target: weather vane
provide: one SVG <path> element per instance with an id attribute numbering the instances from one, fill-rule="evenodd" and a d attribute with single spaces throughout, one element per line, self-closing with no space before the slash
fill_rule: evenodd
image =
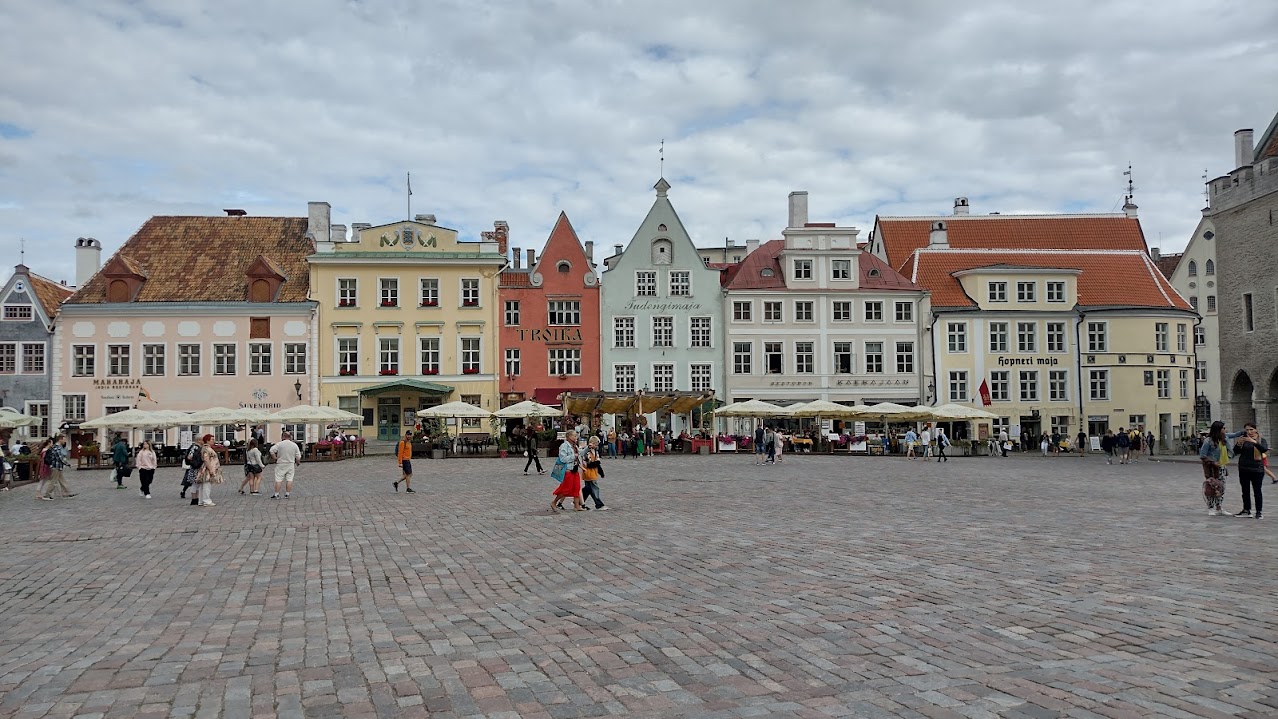
<path id="1" fill-rule="evenodd" d="M 661 139 L 659 150 L 659 177 L 664 177 L 664 139 Z"/>

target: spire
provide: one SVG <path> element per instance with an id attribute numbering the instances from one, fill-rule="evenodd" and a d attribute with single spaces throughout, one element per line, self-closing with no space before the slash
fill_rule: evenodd
<path id="1" fill-rule="evenodd" d="M 654 186 L 654 188 L 657 192 L 657 197 L 666 197 L 671 185 L 662 176 Z"/>

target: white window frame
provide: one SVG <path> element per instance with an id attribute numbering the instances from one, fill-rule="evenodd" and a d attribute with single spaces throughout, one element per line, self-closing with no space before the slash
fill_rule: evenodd
<path id="1" fill-rule="evenodd" d="M 733 374 L 738 375 L 748 375 L 753 374 L 753 349 L 754 343 L 750 341 L 742 342 L 737 342 L 733 341 Z"/>
<path id="2" fill-rule="evenodd" d="M 851 300 L 834 300 L 831 305 L 832 313 L 832 321 L 837 322 L 853 322 L 854 304 Z"/>
<path id="3" fill-rule="evenodd" d="M 234 343 L 214 343 L 213 348 L 213 376 L 234 376 L 238 374 L 238 346 Z M 229 348 L 229 352 L 221 351 Z"/>
<path id="4" fill-rule="evenodd" d="M 1049 353 L 1063 353 L 1067 352 L 1068 346 L 1065 323 L 1061 322 L 1045 322 L 1045 350 Z"/>
<path id="5" fill-rule="evenodd" d="M 762 321 L 765 323 L 779 323 L 784 322 L 784 301 L 766 300 L 763 303 L 763 317 Z"/>
<path id="6" fill-rule="evenodd" d="M 1006 321 L 989 322 L 989 353 L 1007 353 L 1009 346 L 1010 323 Z"/>
<path id="7" fill-rule="evenodd" d="M 1170 339 L 1169 334 L 1170 334 L 1169 323 L 1165 322 L 1155 322 L 1155 341 L 1154 343 L 1156 352 L 1164 353 L 1168 351 Z"/>
<path id="8" fill-rule="evenodd" d="M 707 392 L 713 390 L 713 368 L 712 364 L 706 363 L 691 363 L 689 370 L 689 386 L 692 391 Z"/>
<path id="9" fill-rule="evenodd" d="M 915 343 L 912 341 L 895 341 L 896 367 L 897 374 L 910 374 L 914 372 L 916 367 L 915 358 Z"/>
<path id="10" fill-rule="evenodd" d="M 506 348 L 504 351 L 504 368 L 506 376 L 511 377 L 521 376 L 521 353 L 519 348 Z"/>
<path id="11" fill-rule="evenodd" d="M 1065 370 L 1048 370 L 1048 384 L 1049 394 L 1048 401 L 1069 401 L 1068 388 L 1068 372 Z"/>
<path id="12" fill-rule="evenodd" d="M 504 316 L 504 325 L 510 327 L 516 327 L 520 325 L 520 300 L 505 300 L 503 304 Z"/>
<path id="13" fill-rule="evenodd" d="M 1088 341 L 1088 353 L 1101 353 L 1108 352 L 1108 321 L 1089 321 L 1087 329 Z"/>
<path id="14" fill-rule="evenodd" d="M 378 337 L 378 374 L 400 374 L 401 365 L 400 346 L 400 337 Z"/>
<path id="15" fill-rule="evenodd" d="M 634 393 L 637 389 L 637 368 L 635 364 L 631 363 L 622 363 L 613 365 L 613 373 L 614 391 L 621 392 L 627 392 Z"/>
<path id="16" fill-rule="evenodd" d="M 1018 350 L 1019 353 L 1037 353 L 1037 336 L 1038 322 L 1017 322 Z"/>
<path id="17" fill-rule="evenodd" d="M 1035 402 L 1039 401 L 1040 394 L 1039 385 L 1039 374 L 1038 370 L 1020 370 L 1018 373 L 1018 396 L 1021 402 Z"/>
<path id="18" fill-rule="evenodd" d="M 883 301 L 878 300 L 864 301 L 863 311 L 864 321 L 868 323 L 879 323 L 884 322 L 884 305 Z"/>
<path id="19" fill-rule="evenodd" d="M 884 358 L 885 352 L 884 342 L 880 341 L 871 341 L 863 343 L 863 354 L 866 374 L 885 374 L 885 362 Z"/>
<path id="20" fill-rule="evenodd" d="M 481 337 L 458 337 L 459 347 L 459 357 L 461 373 L 467 374 L 466 369 L 474 369 L 468 374 L 479 374 L 482 370 L 482 349 L 483 345 Z"/>
<path id="21" fill-rule="evenodd" d="M 854 343 L 850 341 L 834 341 L 831 346 L 832 352 L 832 369 L 834 374 L 852 374 L 856 373 L 856 368 L 854 347 Z"/>
<path id="22" fill-rule="evenodd" d="M 635 297 L 653 297 L 657 296 L 657 272 L 654 270 L 636 270 L 635 275 Z"/>
<path id="23" fill-rule="evenodd" d="M 815 374 L 815 342 L 803 340 L 794 342 L 794 365 L 796 374 Z"/>
<path id="24" fill-rule="evenodd" d="M 107 345 L 108 358 L 107 371 L 107 377 L 127 377 L 132 374 L 131 363 L 131 345 L 127 344 L 113 343 Z"/>
<path id="25" fill-rule="evenodd" d="M 359 374 L 359 351 L 360 339 L 356 337 L 335 337 L 336 345 L 337 374 L 342 376 L 344 369 L 352 374 Z M 345 342 L 350 342 L 354 346 L 342 347 Z"/>
<path id="26" fill-rule="evenodd" d="M 810 281 L 814 279 L 814 260 L 805 258 L 803 259 L 797 258 L 792 261 L 793 280 L 800 281 Z"/>
<path id="27" fill-rule="evenodd" d="M 636 336 L 636 331 L 635 327 L 636 321 L 636 317 L 631 316 L 627 317 L 614 317 L 613 326 L 613 348 L 635 348 Z"/>
<path id="28" fill-rule="evenodd" d="M 72 364 L 72 377 L 93 377 L 96 373 L 96 344 L 75 344 L 71 346 Z"/>
<path id="29" fill-rule="evenodd" d="M 1066 285 L 1065 281 L 1047 281 L 1045 284 L 1045 295 L 1047 303 L 1065 303 Z"/>
<path id="30" fill-rule="evenodd" d="M 399 281 L 397 277 L 378 277 L 378 300 L 379 298 L 378 306 L 390 308 L 399 306 Z"/>
<path id="31" fill-rule="evenodd" d="M 654 363 L 652 366 L 652 384 L 653 392 L 657 393 L 664 392 L 671 392 L 675 390 L 674 375 L 674 363 Z"/>
<path id="32" fill-rule="evenodd" d="M 461 278 L 459 291 L 460 293 L 460 306 L 464 308 L 477 308 L 482 307 L 481 286 L 481 280 L 478 278 Z"/>
<path id="33" fill-rule="evenodd" d="M 198 343 L 177 343 L 178 376 L 200 376 L 202 361 L 202 345 Z"/>
<path id="34" fill-rule="evenodd" d="M 1037 303 L 1037 281 L 1017 281 L 1017 303 Z"/>
<path id="35" fill-rule="evenodd" d="M 1089 399 L 1092 401 L 1109 401 L 1110 397 L 1109 388 L 1109 369 L 1090 369 L 1088 374 L 1089 390 Z"/>
<path id="36" fill-rule="evenodd" d="M 968 344 L 967 340 L 968 326 L 967 322 L 963 321 L 946 323 L 946 346 L 948 354 L 964 354 L 968 352 Z"/>
<path id="37" fill-rule="evenodd" d="M 440 304 L 440 279 L 431 277 L 419 278 L 419 307 L 438 307 Z"/>
<path id="38" fill-rule="evenodd" d="M 13 305 L 5 305 L 3 309 L 3 319 L 7 321 L 30 321 L 34 319 L 34 315 L 33 306 L 28 304 L 26 305 L 15 304 Z"/>
<path id="39" fill-rule="evenodd" d="M 548 367 L 550 376 L 581 376 L 581 348 L 551 348 L 547 350 L 548 356 Z"/>
<path id="40" fill-rule="evenodd" d="M 273 375 L 273 344 L 269 342 L 250 342 L 248 346 L 250 364 L 249 375 Z"/>
<path id="41" fill-rule="evenodd" d="M 914 323 L 914 303 L 910 301 L 896 301 L 894 304 L 894 321 L 898 323 Z"/>
<path id="42" fill-rule="evenodd" d="M 1005 303 L 1008 301 L 1007 294 L 1007 281 L 992 281 L 988 283 L 988 301 L 992 303 Z"/>
<path id="43" fill-rule="evenodd" d="M 581 326 L 581 300 L 547 300 L 547 310 L 548 326 Z"/>
<path id="44" fill-rule="evenodd" d="M 810 300 L 796 300 L 794 303 L 794 308 L 795 322 L 815 322 L 815 303 Z M 805 316 L 804 308 L 806 311 L 806 318 Z"/>
<path id="45" fill-rule="evenodd" d="M 763 374 L 768 375 L 780 375 L 785 374 L 785 347 L 784 342 L 774 341 L 765 341 L 763 344 L 762 354 L 763 362 Z M 774 356 L 778 359 L 777 368 L 773 370 L 771 360 Z"/>
<path id="46" fill-rule="evenodd" d="M 712 317 L 706 316 L 689 317 L 690 348 L 713 348 L 713 330 Z"/>
<path id="47" fill-rule="evenodd" d="M 675 347 L 675 337 L 674 320 L 673 316 L 652 316 L 650 323 L 650 333 L 651 347 L 656 348 L 671 348 Z"/>
<path id="48" fill-rule="evenodd" d="M 851 280 L 851 260 L 847 259 L 833 259 L 831 262 L 831 279 L 834 281 L 847 281 Z"/>
<path id="49" fill-rule="evenodd" d="M 1177 323 L 1177 352 L 1182 354 L 1188 352 L 1188 326 L 1184 323 Z"/>
<path id="50" fill-rule="evenodd" d="M 358 278 L 339 278 L 336 279 L 337 287 L 337 306 L 342 307 L 353 308 L 358 306 Z"/>
<path id="51" fill-rule="evenodd" d="M 164 377 L 167 372 L 167 346 L 162 343 L 144 343 L 142 347 L 143 351 L 143 363 L 142 372 L 143 376 L 151 376 Z"/>
<path id="52" fill-rule="evenodd" d="M 419 366 L 423 375 L 435 375 L 442 372 L 442 341 L 440 337 L 418 337 Z"/>
<path id="53" fill-rule="evenodd" d="M 669 272 L 668 281 L 668 286 L 669 296 L 687 297 L 692 295 L 692 279 L 690 271 L 682 270 L 673 270 Z"/>
<path id="54" fill-rule="evenodd" d="M 1156 372 L 1156 385 L 1157 397 L 1160 399 L 1170 399 L 1172 394 L 1171 389 L 1171 375 L 1169 369 L 1158 369 Z"/>
<path id="55" fill-rule="evenodd" d="M 81 422 L 87 419 L 87 394 L 63 394 L 63 420 L 71 422 Z"/>
<path id="56" fill-rule="evenodd" d="M 753 301 L 749 300 L 733 300 L 733 316 L 732 321 L 735 323 L 744 323 L 753 322 Z"/>
<path id="57" fill-rule="evenodd" d="M 965 402 L 969 401 L 970 393 L 970 388 L 969 375 L 967 370 L 951 370 L 948 374 L 948 393 L 950 402 Z"/>
<path id="58" fill-rule="evenodd" d="M 25 375 L 39 375 L 46 374 L 48 367 L 48 357 L 47 344 L 43 342 L 22 342 L 19 360 L 21 373 Z"/>
<path id="59" fill-rule="evenodd" d="M 302 375 L 307 374 L 308 356 L 308 348 L 305 342 L 285 342 L 283 346 L 284 364 L 283 375 Z"/>
<path id="60" fill-rule="evenodd" d="M 991 401 L 1011 402 L 1011 372 L 1008 370 L 992 370 L 990 373 L 989 385 Z"/>

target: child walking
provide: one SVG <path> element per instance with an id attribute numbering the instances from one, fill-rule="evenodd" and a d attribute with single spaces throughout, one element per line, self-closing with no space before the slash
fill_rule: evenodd
<path id="1" fill-rule="evenodd" d="M 583 506 L 585 499 L 594 499 L 594 509 L 602 511 L 609 510 L 601 498 L 598 481 L 604 477 L 601 461 L 600 446 L 600 441 L 598 437 L 591 437 L 588 445 L 581 455 L 581 460 L 583 484 Z"/>

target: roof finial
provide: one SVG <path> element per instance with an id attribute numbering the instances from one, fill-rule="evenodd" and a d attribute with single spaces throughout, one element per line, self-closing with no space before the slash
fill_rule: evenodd
<path id="1" fill-rule="evenodd" d="M 1205 168 L 1201 177 L 1204 187 L 1203 186 L 1204 201 L 1210 206 L 1210 200 L 1209 189 L 1207 184 L 1208 176 L 1208 172 Z"/>
<path id="2" fill-rule="evenodd" d="M 25 265 L 25 239 L 20 237 L 20 264 Z"/>
<path id="3" fill-rule="evenodd" d="M 664 139 L 662 138 L 660 142 L 659 151 L 659 178 L 664 178 Z"/>

